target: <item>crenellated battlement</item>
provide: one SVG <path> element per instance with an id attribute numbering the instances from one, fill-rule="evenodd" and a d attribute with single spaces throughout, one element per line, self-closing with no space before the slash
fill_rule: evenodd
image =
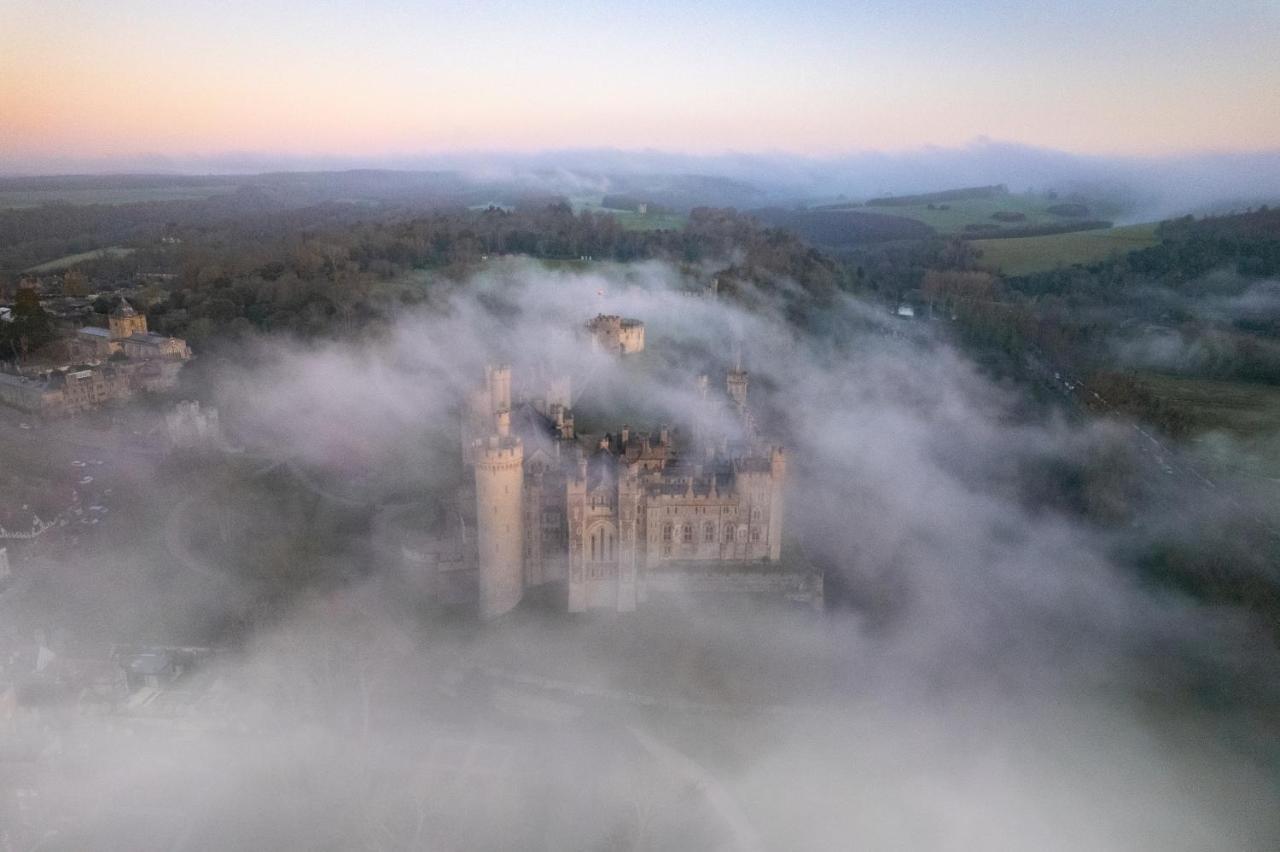
<path id="1" fill-rule="evenodd" d="M 523 443 L 519 437 L 509 437 L 489 436 L 491 437 L 475 440 L 472 445 L 474 462 L 478 465 L 493 466 L 519 463 L 523 462 Z"/>

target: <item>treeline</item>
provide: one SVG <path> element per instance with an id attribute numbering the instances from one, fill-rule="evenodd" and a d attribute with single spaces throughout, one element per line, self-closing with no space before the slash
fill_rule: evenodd
<path id="1" fill-rule="evenodd" d="M 1107 229 L 1113 226 L 1112 222 L 1104 220 L 1090 220 L 1059 223 L 1051 223 L 1012 227 L 1006 227 L 985 223 L 966 224 L 963 233 L 965 239 L 1004 239 L 1054 235 L 1089 230 Z M 1010 217 L 1019 216 L 1025 220 L 1025 214 L 1007 214 L 997 213 L 992 216 L 1002 221 L 1021 221 Z"/>
<path id="2" fill-rule="evenodd" d="M 752 215 L 771 225 L 792 231 L 815 245 L 830 249 L 845 249 L 877 243 L 907 240 L 925 240 L 936 236 L 936 231 L 927 224 L 911 218 L 861 210 L 838 209 L 787 210 L 778 207 L 752 211 Z"/>
<path id="3" fill-rule="evenodd" d="M 744 299 L 784 278 L 801 286 L 776 289 L 797 322 L 841 287 L 842 268 L 788 232 L 768 227 L 730 210 L 694 209 L 685 228 L 678 231 L 627 231 L 606 213 L 575 213 L 564 203 L 529 209 L 456 210 L 402 218 L 385 217 L 324 227 L 229 227 L 187 232 L 183 242 L 172 249 L 179 276 L 172 284 L 157 291 L 148 309 L 152 324 L 163 332 L 182 336 L 201 346 L 252 331 L 285 332 L 307 336 L 348 333 L 388 320 L 402 305 L 429 297 L 421 281 L 459 281 L 489 258 L 508 254 L 556 260 L 595 259 L 617 261 L 660 259 L 679 264 L 733 260 L 718 273 L 723 296 Z M 425 278 L 413 272 L 436 273 Z"/>
<path id="4" fill-rule="evenodd" d="M 13 273 L 59 257 L 124 244 L 153 242 L 187 229 L 212 227 L 237 220 L 251 227 L 254 222 L 269 222 L 290 209 L 260 189 L 246 188 L 201 200 L 143 202 L 126 204 L 76 204 L 61 202 L 23 208 L 0 210 L 0 271 Z M 316 219 L 323 211 L 318 208 L 308 211 L 308 218 Z"/>

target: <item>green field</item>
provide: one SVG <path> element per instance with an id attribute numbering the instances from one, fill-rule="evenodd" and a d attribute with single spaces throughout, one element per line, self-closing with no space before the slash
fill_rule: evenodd
<path id="1" fill-rule="evenodd" d="M 55 272 L 66 269 L 82 262 L 110 257 L 123 257 L 133 253 L 135 249 L 122 247 L 110 247 L 81 253 L 64 256 L 29 268 L 26 272 L 41 273 Z"/>
<path id="2" fill-rule="evenodd" d="M 640 231 L 649 230 L 678 230 L 684 227 L 687 218 L 683 215 L 671 213 L 641 214 L 635 212 L 606 210 L 616 218 L 623 229 Z"/>
<path id="3" fill-rule="evenodd" d="M 1253 383 L 1190 378 L 1143 372 L 1141 381 L 1158 396 L 1177 405 L 1193 418 L 1197 431 L 1196 444 L 1209 461 L 1249 475 L 1280 479 L 1280 387 Z"/>
<path id="4" fill-rule="evenodd" d="M 1073 220 L 1046 212 L 1046 208 L 1059 202 L 1037 195 L 1015 195 L 1011 194 L 992 198 L 974 198 L 935 203 L 932 210 L 928 204 L 869 206 L 858 208 L 866 211 L 917 219 L 942 233 L 963 233 L 967 225 L 994 225 L 1003 229 L 1045 225 L 1067 225 Z M 1019 213 L 1026 217 L 1024 221 L 1002 222 L 991 217 L 998 212 Z M 1102 218 L 1094 211 L 1087 219 Z"/>
<path id="5" fill-rule="evenodd" d="M 601 207 L 603 196 L 597 195 L 570 197 L 570 202 L 575 212 L 607 213 L 615 217 L 623 229 L 640 231 L 651 230 L 677 230 L 683 228 L 687 220 L 686 216 L 676 213 L 650 213 L 642 214 L 628 210 L 619 210 Z"/>
<path id="6" fill-rule="evenodd" d="M 0 209 L 16 209 L 32 207 L 53 203 L 67 203 L 79 205 L 103 204 L 110 205 L 156 201 L 198 200 L 235 191 L 235 185 L 185 185 L 156 187 L 92 188 L 55 188 L 32 190 L 0 190 Z"/>
<path id="7" fill-rule="evenodd" d="M 1114 254 L 1127 252 L 1156 245 L 1155 224 L 1141 224 L 1116 228 L 1021 238 L 974 240 L 971 244 L 982 252 L 983 265 L 1008 275 L 1023 275 L 1076 264 L 1083 264 L 1101 261 Z"/>

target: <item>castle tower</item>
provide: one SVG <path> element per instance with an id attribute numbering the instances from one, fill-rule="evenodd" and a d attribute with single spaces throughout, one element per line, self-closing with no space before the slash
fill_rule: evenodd
<path id="1" fill-rule="evenodd" d="M 786 473 L 786 461 L 783 447 L 775 447 L 771 449 L 770 462 L 770 500 L 768 533 L 769 545 L 769 558 L 773 561 L 779 561 L 781 553 L 782 531 L 784 511 L 784 492 Z"/>
<path id="2" fill-rule="evenodd" d="M 620 612 L 635 612 L 638 597 L 644 595 L 638 577 L 639 557 L 639 540 L 645 527 L 641 519 L 642 488 L 637 475 L 637 469 L 620 460 L 618 474 L 618 548 L 616 609 Z"/>
<path id="3" fill-rule="evenodd" d="M 129 337 L 134 334 L 146 334 L 148 330 L 145 316 L 138 313 L 122 296 L 118 304 L 109 314 L 108 319 L 109 331 L 111 339 L 120 339 Z"/>
<path id="4" fill-rule="evenodd" d="M 566 519 L 568 526 L 568 547 L 569 567 L 567 608 L 569 612 L 584 612 L 588 608 L 587 587 L 585 568 L 585 549 L 587 506 L 588 463 L 585 456 L 580 456 L 577 462 L 577 470 L 566 482 Z"/>
<path id="5" fill-rule="evenodd" d="M 486 366 L 486 385 L 489 391 L 490 401 L 490 412 L 495 413 L 502 410 L 511 408 L 511 369 L 509 365 Z"/>
<path id="6" fill-rule="evenodd" d="M 748 375 L 746 371 L 736 367 L 727 374 L 726 389 L 729 396 L 739 408 L 745 407 L 747 401 L 748 381 Z"/>
<path id="7" fill-rule="evenodd" d="M 524 586 L 523 563 L 523 447 L 520 439 L 509 435 L 509 415 L 498 417 L 499 430 L 506 433 L 476 441 L 473 447 L 475 470 L 479 592 L 479 613 L 483 619 L 493 618 L 512 610 L 521 600 Z"/>

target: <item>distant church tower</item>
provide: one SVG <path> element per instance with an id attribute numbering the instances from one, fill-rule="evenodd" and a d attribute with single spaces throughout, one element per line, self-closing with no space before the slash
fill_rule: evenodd
<path id="1" fill-rule="evenodd" d="M 482 618 L 492 618 L 508 612 L 520 602 L 524 587 L 523 564 L 523 445 L 519 438 L 510 433 L 510 368 L 498 367 L 487 371 L 490 404 L 494 406 L 493 417 L 497 432 L 474 442 L 472 452 L 475 468 L 479 595 L 479 609 Z"/>
<path id="2" fill-rule="evenodd" d="M 138 313 L 122 296 L 118 304 L 110 313 L 108 317 L 109 330 L 111 339 L 120 339 L 129 337 L 135 333 L 146 334 L 148 330 L 145 316 Z"/>

